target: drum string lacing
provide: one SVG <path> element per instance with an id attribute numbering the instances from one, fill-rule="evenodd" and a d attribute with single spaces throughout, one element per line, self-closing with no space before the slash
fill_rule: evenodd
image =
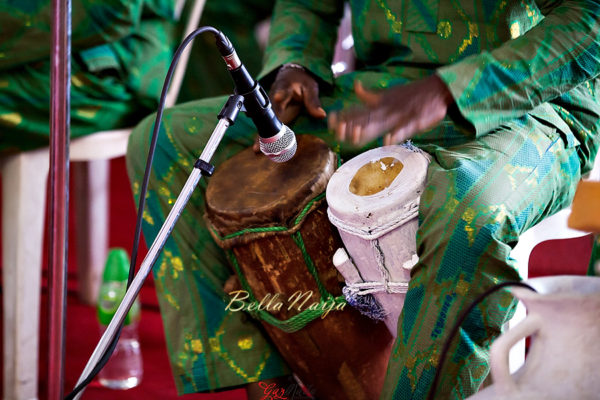
<path id="1" fill-rule="evenodd" d="M 408 202 L 403 207 L 404 211 L 401 217 L 395 220 L 375 226 L 369 226 L 368 228 L 351 226 L 344 221 L 333 214 L 330 208 L 328 208 L 328 218 L 337 228 L 366 240 L 373 240 L 387 233 L 397 227 L 413 219 L 417 215 L 419 206 L 419 200 L 416 199 Z"/>
<path id="2" fill-rule="evenodd" d="M 287 333 L 297 332 L 312 321 L 322 316 L 327 310 L 347 303 L 344 294 L 336 297 L 329 293 L 319 278 L 315 264 L 305 246 L 301 233 L 298 228 L 303 222 L 308 213 L 324 200 L 325 192 L 310 200 L 294 220 L 292 228 L 279 226 L 248 228 L 222 237 L 211 227 L 212 233 L 222 241 L 253 233 L 291 234 L 294 241 L 302 253 L 307 268 L 317 285 L 321 298 L 317 307 L 304 309 L 297 314 L 285 320 L 280 319 L 274 316 L 266 310 L 260 309 L 253 311 L 249 311 L 252 316 L 280 329 Z M 243 289 L 247 292 L 249 301 L 258 303 L 255 295 L 242 272 L 242 271 L 231 247 L 226 253 L 239 279 Z"/>
<path id="3" fill-rule="evenodd" d="M 387 313 L 372 294 L 384 292 L 390 294 L 407 294 L 409 282 L 395 281 L 391 280 L 390 274 L 385 263 L 385 254 L 381 248 L 378 240 L 371 240 L 371 246 L 377 262 L 377 267 L 383 281 L 367 281 L 350 283 L 346 282 L 343 292 L 348 303 L 359 310 L 362 314 L 376 320 L 385 320 Z M 410 270 L 418 261 L 418 256 L 414 253 L 411 259 L 403 263 L 403 268 Z M 349 258 L 348 262 L 356 269 L 354 264 Z"/>
<path id="4" fill-rule="evenodd" d="M 391 293 L 401 293 L 403 294 L 407 292 L 409 283 L 400 281 L 393 281 L 390 279 L 389 272 L 385 265 L 385 257 L 381 249 L 377 240 L 373 240 L 371 244 L 374 250 L 378 269 L 383 279 L 382 281 L 373 281 L 350 283 L 346 283 L 345 291 L 349 292 L 353 296 L 362 296 L 370 294 L 382 292 Z M 418 257 L 415 253 L 411 259 L 403 263 L 403 268 L 410 269 L 418 262 Z"/>

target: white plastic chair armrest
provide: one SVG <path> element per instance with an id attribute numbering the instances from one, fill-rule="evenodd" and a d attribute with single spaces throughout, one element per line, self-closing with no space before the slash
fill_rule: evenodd
<path id="1" fill-rule="evenodd" d="M 92 135 L 82 137 L 71 140 L 70 147 L 70 161 L 84 161 L 106 159 L 110 159 L 126 155 L 128 139 L 132 130 L 131 128 L 114 130 L 97 132 Z"/>

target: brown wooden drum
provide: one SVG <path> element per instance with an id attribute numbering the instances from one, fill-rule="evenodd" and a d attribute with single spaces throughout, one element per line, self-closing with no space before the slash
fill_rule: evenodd
<path id="1" fill-rule="evenodd" d="M 324 195 L 327 184 L 337 165 L 336 156 L 322 140 L 308 135 L 298 136 L 298 149 L 294 158 L 286 163 L 275 163 L 249 148 L 224 163 L 210 180 L 206 193 L 207 219 L 213 235 L 219 244 L 229 252 L 234 269 L 238 270 L 243 288 L 251 293 L 244 308 L 259 319 L 288 364 L 304 383 L 312 385 L 319 399 L 371 400 L 378 398 L 383 382 L 393 339 L 385 325 L 366 318 L 346 304 L 341 290 L 343 279 L 332 264 L 332 257 L 342 243 L 335 228 L 328 220 Z"/>

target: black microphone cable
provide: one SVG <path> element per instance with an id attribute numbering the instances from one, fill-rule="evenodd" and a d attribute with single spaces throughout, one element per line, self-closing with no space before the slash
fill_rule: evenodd
<path id="1" fill-rule="evenodd" d="M 158 134 L 163 114 L 167 91 L 170 85 L 173 73 L 176 66 L 182 53 L 191 41 L 197 36 L 206 32 L 212 32 L 217 42 L 217 47 L 230 42 L 223 33 L 215 28 L 210 26 L 203 26 L 190 33 L 179 46 L 174 54 L 164 82 L 157 110 L 143 179 L 140 191 L 134 238 L 131 255 L 131 259 L 127 286 L 128 290 L 134 278 L 140 238 L 141 238 L 142 221 L 143 211 L 145 207 L 145 201 L 150 174 L 158 138 Z M 105 366 L 116 347 L 122 330 L 122 325 L 121 325 L 110 345 L 87 377 L 66 396 L 64 400 L 72 400 L 92 381 L 101 369 Z"/>
<path id="2" fill-rule="evenodd" d="M 452 340 L 456 335 L 462 324 L 473 309 L 488 296 L 503 288 L 511 286 L 516 286 L 526 288 L 535 292 L 537 292 L 531 285 L 518 281 L 506 281 L 491 287 L 477 297 L 459 317 L 455 322 L 443 346 L 430 390 L 428 394 L 427 400 L 434 400 L 436 391 L 440 378 L 443 365 L 449 351 Z"/>

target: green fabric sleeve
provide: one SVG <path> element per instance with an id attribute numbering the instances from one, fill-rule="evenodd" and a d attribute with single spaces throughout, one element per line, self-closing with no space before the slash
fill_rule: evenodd
<path id="1" fill-rule="evenodd" d="M 564 94 L 581 84 L 597 76 L 600 72 L 600 2 L 584 0 L 540 2 L 540 9 L 548 14 L 537 25 L 525 33 L 519 32 L 520 21 L 516 20 L 510 26 L 513 39 L 492 51 L 485 51 L 450 65 L 439 68 L 437 73 L 450 89 L 460 113 L 474 128 L 476 136 L 482 135 L 537 108 L 537 114 L 552 113 L 551 107 L 546 103 Z"/>
<path id="2" fill-rule="evenodd" d="M 179 0 L 143 0 L 144 7 L 142 13 L 142 19 L 153 18 L 159 17 L 159 18 L 170 21 L 179 20 L 179 16 L 175 16 L 176 10 L 175 11 L 176 4 Z M 193 2 L 190 0 L 183 0 L 186 5 Z"/>
<path id="3" fill-rule="evenodd" d="M 343 13 L 343 1 L 337 0 L 280 0 L 276 4 L 272 20 L 269 41 L 266 51 L 263 69 L 258 78 L 262 79 L 276 70 L 282 65 L 288 63 L 295 63 L 303 66 L 323 81 L 329 84 L 333 84 L 333 75 L 331 69 L 331 61 L 333 57 L 334 45 L 337 38 L 337 28 Z"/>
<path id="4" fill-rule="evenodd" d="M 48 58 L 51 50 L 52 20 L 52 9 L 50 0 L 4 2 L 0 10 L 0 35 L 3 39 L 0 43 L 0 69 L 7 69 L 24 63 Z M 143 0 L 105 0 L 100 2 L 93 0 L 80 0 L 72 3 L 72 49 L 75 50 L 93 47 L 102 44 L 112 42 L 129 34 L 139 23 L 142 10 Z"/>

